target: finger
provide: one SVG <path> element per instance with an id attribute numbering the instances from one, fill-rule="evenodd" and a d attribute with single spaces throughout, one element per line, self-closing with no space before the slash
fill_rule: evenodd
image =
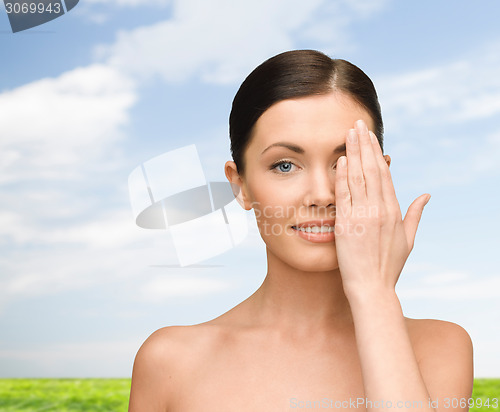
<path id="1" fill-rule="evenodd" d="M 351 194 L 348 183 L 347 178 L 347 166 L 346 162 L 348 162 L 346 156 L 341 156 L 337 162 L 337 166 L 335 180 L 335 191 L 336 213 L 336 221 L 341 221 L 342 217 L 346 217 L 350 216 L 351 212 Z"/>
<path id="2" fill-rule="evenodd" d="M 409 250 L 413 250 L 414 241 L 419 223 L 421 218 L 424 207 L 430 199 L 430 194 L 424 194 L 413 201 L 411 205 L 410 205 L 403 221 L 404 227 L 405 232 L 408 244 Z"/>
<path id="3" fill-rule="evenodd" d="M 381 184 L 381 191 L 383 198 L 384 203 L 388 209 L 394 209 L 400 212 L 400 208 L 397 199 L 389 167 L 384 159 L 380 144 L 375 134 L 371 130 L 369 133 L 372 139 L 375 156 L 379 167 L 380 178 Z"/>
<path id="4" fill-rule="evenodd" d="M 352 204 L 353 208 L 356 204 L 365 203 L 366 201 L 366 192 L 365 179 L 363 173 L 360 154 L 359 139 L 358 132 L 354 129 L 350 129 L 346 140 L 347 168 L 347 180 L 352 199 Z"/>
<path id="5" fill-rule="evenodd" d="M 380 167 L 377 161 L 373 142 L 366 124 L 363 120 L 358 120 L 355 125 L 359 138 L 359 144 L 361 159 L 362 169 L 365 181 L 366 193 L 369 201 L 383 201 L 380 171 Z"/>

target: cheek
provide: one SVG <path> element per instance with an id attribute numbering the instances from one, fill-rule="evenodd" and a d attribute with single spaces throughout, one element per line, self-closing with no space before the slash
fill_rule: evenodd
<path id="1" fill-rule="evenodd" d="M 259 221 L 277 221 L 295 216 L 297 209 L 300 204 L 300 196 L 297 190 L 284 184 L 273 184 L 273 185 L 262 183 L 251 191 L 252 200 L 256 216 Z"/>

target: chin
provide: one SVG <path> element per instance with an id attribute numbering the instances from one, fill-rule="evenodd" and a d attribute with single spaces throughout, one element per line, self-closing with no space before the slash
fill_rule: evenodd
<path id="1" fill-rule="evenodd" d="M 276 250 L 268 245 L 268 256 L 273 255 L 274 259 L 278 260 L 294 269 L 306 272 L 325 272 L 338 270 L 339 267 L 335 248 L 326 250 L 322 248 L 315 250 L 306 250 L 302 249 L 298 250 L 294 248 L 287 250 L 283 248 L 279 248 Z"/>
<path id="2" fill-rule="evenodd" d="M 289 264 L 299 270 L 306 272 L 327 272 L 334 271 L 338 269 L 338 262 L 314 262 L 308 263 L 302 262 L 299 264 Z"/>

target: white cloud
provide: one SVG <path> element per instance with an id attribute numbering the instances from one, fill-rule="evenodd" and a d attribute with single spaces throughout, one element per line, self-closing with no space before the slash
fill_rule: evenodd
<path id="1" fill-rule="evenodd" d="M 98 248 L 109 247 L 118 248 L 146 239 L 145 232 L 134 225 L 133 216 L 130 210 L 112 210 L 100 216 L 93 216 L 88 220 L 79 221 L 74 219 L 62 225 L 56 221 L 49 229 L 47 222 L 39 215 L 30 216 L 25 209 L 18 212 L 7 211 L 0 214 L 0 234 L 6 239 L 5 244 L 27 246 L 31 244 L 58 245 L 76 245 L 87 248 Z"/>
<path id="2" fill-rule="evenodd" d="M 467 186 L 484 177 L 488 178 L 500 172 L 500 164 L 497 160 L 500 155 L 500 135 L 496 120 L 500 115 L 500 64 L 499 41 L 483 46 L 450 63 L 401 74 L 394 73 L 375 79 L 380 98 L 386 129 L 386 150 L 394 160 L 392 168 L 415 176 L 414 182 L 407 180 L 405 187 L 415 186 L 419 190 L 432 190 L 445 186 Z M 485 193 L 491 200 L 493 193 Z"/>
<path id="3" fill-rule="evenodd" d="M 401 74 L 391 74 L 377 79 L 376 83 L 387 124 L 394 128 L 408 123 L 429 125 L 449 123 L 453 124 L 489 118 L 500 113 L 500 56 L 498 52 L 498 44 L 482 48 L 481 50 L 452 63 Z"/>
<path id="4" fill-rule="evenodd" d="M 70 291 L 81 291 L 99 285 L 124 284 L 122 298 L 144 302 L 164 303 L 174 298 L 196 297 L 220 293 L 235 288 L 232 283 L 219 277 L 211 277 L 206 268 L 175 268 L 178 261 L 173 243 L 167 231 L 163 230 L 144 230 L 135 226 L 130 210 L 109 214 L 97 219 L 72 222 L 62 227 L 50 228 L 43 222 L 23 222 L 22 215 L 10 222 L 2 231 L 11 238 L 10 243 L 4 243 L 4 247 L 15 245 L 13 251 L 7 249 L 0 261 L 0 271 L 4 274 L 0 280 L 0 301 L 4 306 L 11 302 L 38 296 L 55 295 Z M 179 275 L 158 274 L 158 268 L 171 265 Z"/>
<path id="5" fill-rule="evenodd" d="M 406 153 L 400 150 L 394 157 L 397 161 L 400 156 L 408 158 L 407 166 L 415 162 L 412 170 L 419 170 L 414 176 L 419 179 L 419 187 L 423 190 L 429 190 L 445 186 L 464 186 L 478 182 L 483 178 L 490 178 L 500 173 L 500 164 L 498 160 L 500 156 L 500 130 L 487 134 L 479 128 L 477 134 L 471 137 L 468 133 L 464 136 L 457 133 L 450 133 L 451 138 L 440 139 L 435 142 L 425 142 L 426 136 L 422 136 L 421 147 L 415 145 L 420 142 L 416 139 L 411 142 L 399 143 L 395 147 L 404 147 L 406 143 L 407 148 Z M 474 200 L 485 202 L 497 202 L 495 197 L 497 192 L 485 191 L 482 197 Z M 433 150 L 433 156 L 428 156 L 428 150 Z M 426 165 L 422 168 L 422 163 L 418 163 L 418 159 Z M 425 150 L 422 143 L 429 145 Z"/>
<path id="6" fill-rule="evenodd" d="M 475 378 L 493 378 L 498 379 L 500 368 L 500 358 L 498 355 L 498 349 L 500 346 L 500 340 L 494 335 L 489 334 L 488 336 L 482 337 L 476 341 L 473 338 L 474 352 L 474 368 L 475 372 L 474 374 Z M 489 325 L 483 325 L 485 330 L 491 330 L 491 324 Z"/>
<path id="7" fill-rule="evenodd" d="M 365 1 L 363 5 L 353 6 L 351 2 L 339 1 L 327 3 L 323 0 L 300 1 L 280 0 L 271 2 L 263 0 L 248 2 L 238 2 L 223 0 L 208 2 L 197 0 L 179 0 L 173 3 L 173 16 L 171 20 L 163 21 L 153 25 L 120 32 L 115 44 L 99 46 L 95 53 L 123 71 L 146 77 L 160 75 L 165 81 L 172 82 L 180 81 L 196 76 L 207 82 L 228 83 L 242 80 L 249 71 L 266 58 L 280 51 L 294 48 L 297 38 L 301 36 L 307 39 L 314 39 L 330 49 L 342 50 L 345 45 L 347 27 L 352 20 L 369 14 L 383 7 L 386 2 L 381 0 Z"/>
<path id="8" fill-rule="evenodd" d="M 0 125 L 0 183 L 8 183 L 23 179 L 46 178 L 65 180 L 78 174 L 78 169 L 94 163 L 121 135 L 121 128 L 128 122 L 128 111 L 136 100 L 133 82 L 115 69 L 102 65 L 96 64 L 64 73 L 58 77 L 42 79 L 0 94 L 0 111 L 2 118 Z"/>
<path id="9" fill-rule="evenodd" d="M 354 2 L 349 0 L 345 0 L 342 2 L 350 7 L 362 17 L 367 17 L 378 11 L 382 8 L 386 7 L 391 0 L 361 0 Z"/>
<path id="10" fill-rule="evenodd" d="M 428 299 L 451 300 L 456 300 L 460 301 L 469 300 L 496 299 L 500 298 L 500 276 L 494 276 L 474 278 L 465 273 L 455 272 L 445 272 L 443 273 L 436 273 L 425 276 L 420 283 L 408 285 L 406 284 L 398 287 L 398 296 L 404 299 Z"/>
<path id="11" fill-rule="evenodd" d="M 30 247 L 5 249 L 0 260 L 0 270 L 2 274 L 0 281 L 0 304 L 5 306 L 11 302 L 39 296 L 57 295 L 69 291 L 80 291 L 96 286 L 124 284 L 124 293 L 130 293 L 129 299 L 136 298 L 135 282 L 142 286 L 150 276 L 150 265 L 157 263 L 177 264 L 175 251 L 165 231 L 148 231 L 135 228 L 135 237 L 125 228 L 125 239 L 117 240 L 119 236 L 124 234 L 124 228 L 118 227 L 117 233 L 106 233 L 106 226 L 99 229 L 98 225 L 89 224 L 90 230 L 83 226 L 68 227 L 68 235 L 62 231 L 56 232 L 55 239 L 50 239 L 45 243 L 36 243 L 31 239 Z M 110 237 L 100 243 L 99 237 Z M 37 230 L 41 232 L 52 230 L 41 228 Z M 125 226 L 134 226 L 130 220 Z M 34 239 L 42 236 L 35 232 Z"/>
<path id="12" fill-rule="evenodd" d="M 422 278 L 422 282 L 429 285 L 449 285 L 463 280 L 468 278 L 468 274 L 461 272 L 450 271 L 448 272 L 444 272 L 425 276 Z"/>
<path id="13" fill-rule="evenodd" d="M 471 157 L 470 164 L 472 171 L 477 174 L 493 172 L 500 172 L 500 162 L 497 160 L 500 159 L 500 130 L 485 137 L 485 141 Z"/>
<path id="14" fill-rule="evenodd" d="M 11 349 L 0 350 L 0 361 L 3 365 L 3 376 L 16 377 L 40 377 L 49 378 L 72 377 L 126 377 L 131 375 L 133 361 L 136 353 L 142 343 L 140 339 L 125 341 L 114 341 L 71 343 L 37 344 L 35 348 Z M 101 368 L 104 363 L 107 368 Z"/>
<path id="15" fill-rule="evenodd" d="M 120 8 L 119 12 L 120 12 L 119 16 L 122 16 L 122 10 L 127 9 L 136 13 L 149 12 L 154 12 L 166 9 L 171 5 L 172 0 L 85 0 L 86 1 L 81 0 L 77 8 L 76 8 L 71 12 L 73 16 L 77 15 L 97 25 L 102 25 L 105 23 L 114 24 L 117 14 L 117 9 Z"/>
<path id="16" fill-rule="evenodd" d="M 151 279 L 144 284 L 140 289 L 138 298 L 150 302 L 163 302 L 173 297 L 196 297 L 205 295 L 209 295 L 226 291 L 233 287 L 228 281 L 220 279 L 212 278 L 205 276 L 191 276 L 186 274 L 181 276 L 158 276 Z"/>
<path id="17" fill-rule="evenodd" d="M 0 195 L 0 242 L 4 257 L 0 260 L 2 305 L 18 297 L 36 296 L 87 287 L 93 284 L 109 281 L 125 261 L 135 259 L 127 256 L 126 247 L 141 241 L 141 233 L 134 233 L 132 214 L 130 210 L 106 210 L 96 193 L 113 194 L 121 192 L 104 178 L 120 168 L 121 160 L 115 145 L 124 135 L 122 130 L 129 120 L 129 111 L 136 99 L 134 83 L 115 69 L 101 64 L 96 64 L 66 72 L 55 78 L 45 78 L 0 94 L 0 111 L 2 118 L 0 125 L 0 183 L 3 189 Z M 89 189 L 92 196 L 81 193 Z M 103 276 L 108 269 L 109 277 Z"/>

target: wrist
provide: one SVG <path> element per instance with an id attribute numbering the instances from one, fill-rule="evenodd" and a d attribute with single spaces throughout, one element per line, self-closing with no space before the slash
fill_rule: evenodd
<path id="1" fill-rule="evenodd" d="M 350 285 L 344 285 L 344 292 L 351 306 L 359 306 L 357 305 L 368 306 L 386 304 L 399 303 L 399 301 L 394 286 L 365 283 L 366 284 Z"/>

